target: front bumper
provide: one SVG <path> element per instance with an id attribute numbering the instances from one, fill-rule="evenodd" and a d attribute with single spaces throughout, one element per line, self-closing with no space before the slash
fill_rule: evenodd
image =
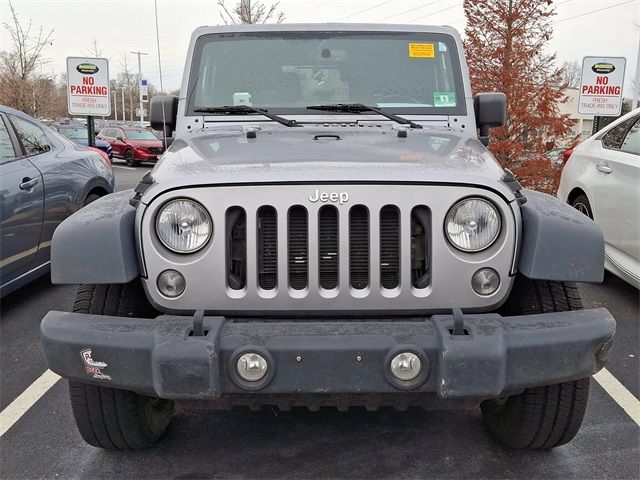
<path id="1" fill-rule="evenodd" d="M 453 335 L 454 318 L 451 314 L 415 319 L 383 319 L 362 321 L 227 319 L 223 317 L 203 317 L 204 336 L 193 336 L 193 318 L 182 316 L 161 316 L 155 319 L 128 318 L 50 311 L 43 320 L 41 326 L 45 357 L 50 369 L 66 378 L 171 399 L 214 399 L 227 394 L 312 394 L 435 393 L 442 398 L 495 398 L 530 387 L 551 384 L 588 377 L 603 367 L 615 330 L 615 321 L 606 308 L 505 318 L 495 314 L 468 314 L 464 316 L 465 335 Z M 409 350 L 422 357 L 425 373 L 408 386 L 394 380 L 389 369 L 389 361 L 397 352 Z M 235 373 L 234 365 L 238 355 L 253 350 L 267 357 L 270 372 L 263 381 L 253 384 L 242 381 Z"/>
<path id="2" fill-rule="evenodd" d="M 136 149 L 134 149 L 134 158 L 141 161 L 148 162 L 157 162 L 158 158 L 163 154 L 159 154 L 143 151 Z"/>

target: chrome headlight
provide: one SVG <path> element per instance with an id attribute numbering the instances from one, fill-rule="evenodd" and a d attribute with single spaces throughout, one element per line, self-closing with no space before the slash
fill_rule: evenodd
<path id="1" fill-rule="evenodd" d="M 193 253 L 204 247 L 212 235 L 213 229 L 213 224 L 210 216 L 204 207 L 195 201 L 188 199 L 178 199 L 167 202 L 159 212 L 156 218 L 156 230 L 159 240 L 169 249 L 178 253 Z"/>
<path id="2" fill-rule="evenodd" d="M 477 252 L 485 249 L 494 243 L 500 233 L 501 225 L 501 217 L 496 207 L 488 201 L 480 198 L 468 198 L 460 201 L 450 209 L 446 217 L 444 228 L 447 238 L 454 247 L 465 252 Z"/>

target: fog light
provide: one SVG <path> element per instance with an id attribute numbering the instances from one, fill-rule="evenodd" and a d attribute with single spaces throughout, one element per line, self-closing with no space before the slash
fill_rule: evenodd
<path id="1" fill-rule="evenodd" d="M 500 278 L 498 273 L 494 270 L 490 268 L 484 268 L 477 271 L 472 278 L 472 289 L 478 294 L 484 296 L 490 295 L 496 292 L 500 284 Z"/>
<path id="2" fill-rule="evenodd" d="M 180 296 L 184 292 L 186 285 L 186 281 L 182 274 L 174 270 L 165 270 L 158 277 L 157 284 L 159 291 L 164 295 L 171 298 Z"/>
<path id="3" fill-rule="evenodd" d="M 397 355 L 391 360 L 390 367 L 393 376 L 402 381 L 409 381 L 414 379 L 421 373 L 421 360 L 416 354 L 409 352 L 404 352 Z"/>
<path id="4" fill-rule="evenodd" d="M 254 353 L 245 353 L 239 357 L 236 366 L 238 375 L 243 379 L 250 382 L 255 382 L 260 380 L 265 377 L 268 367 L 267 361 L 261 355 Z"/>

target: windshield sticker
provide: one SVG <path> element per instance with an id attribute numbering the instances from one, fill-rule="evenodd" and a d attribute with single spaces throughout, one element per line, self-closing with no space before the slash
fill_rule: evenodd
<path id="1" fill-rule="evenodd" d="M 447 47 L 445 43 L 443 42 L 438 42 L 438 51 L 441 52 L 447 52 Z"/>
<path id="2" fill-rule="evenodd" d="M 437 151 L 442 147 L 447 145 L 450 141 L 451 140 L 447 138 L 435 137 L 430 137 L 429 140 L 430 147 L 435 151 Z"/>
<path id="3" fill-rule="evenodd" d="M 434 105 L 437 107 L 456 107 L 456 99 L 455 92 L 433 92 L 434 100 Z"/>
<path id="4" fill-rule="evenodd" d="M 251 94 L 247 92 L 235 92 L 233 95 L 233 105 L 236 106 L 246 105 L 247 106 L 252 106 L 251 99 Z"/>
<path id="5" fill-rule="evenodd" d="M 414 58 L 435 58 L 435 49 L 433 43 L 409 43 L 409 57 Z"/>

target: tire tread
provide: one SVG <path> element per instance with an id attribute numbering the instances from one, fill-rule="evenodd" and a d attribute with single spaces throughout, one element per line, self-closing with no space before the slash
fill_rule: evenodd
<path id="1" fill-rule="evenodd" d="M 558 384 L 529 388 L 520 394 L 508 398 L 505 404 L 499 404 L 494 401 L 487 401 L 482 404 L 483 420 L 487 428 L 497 441 L 507 447 L 518 449 L 548 449 L 562 445 L 573 439 L 578 431 L 582 422 L 588 401 L 589 377 Z M 567 282 L 532 280 L 517 276 L 511 295 L 499 312 L 506 316 L 548 313 L 582 309 L 582 302 L 576 284 Z"/>
<path id="2" fill-rule="evenodd" d="M 73 414 L 79 431 L 86 442 L 96 447 L 112 450 L 131 450 L 149 447 L 161 437 L 173 413 L 173 402 L 163 400 L 160 409 L 152 414 L 159 416 L 161 427 L 155 433 L 146 413 L 145 404 L 153 399 L 131 392 L 69 380 L 69 391 Z M 147 301 L 139 279 L 128 284 L 104 285 L 82 285 L 78 289 L 73 308 L 74 312 L 88 313 L 101 315 L 132 316 L 147 318 L 153 318 L 157 313 Z"/>

